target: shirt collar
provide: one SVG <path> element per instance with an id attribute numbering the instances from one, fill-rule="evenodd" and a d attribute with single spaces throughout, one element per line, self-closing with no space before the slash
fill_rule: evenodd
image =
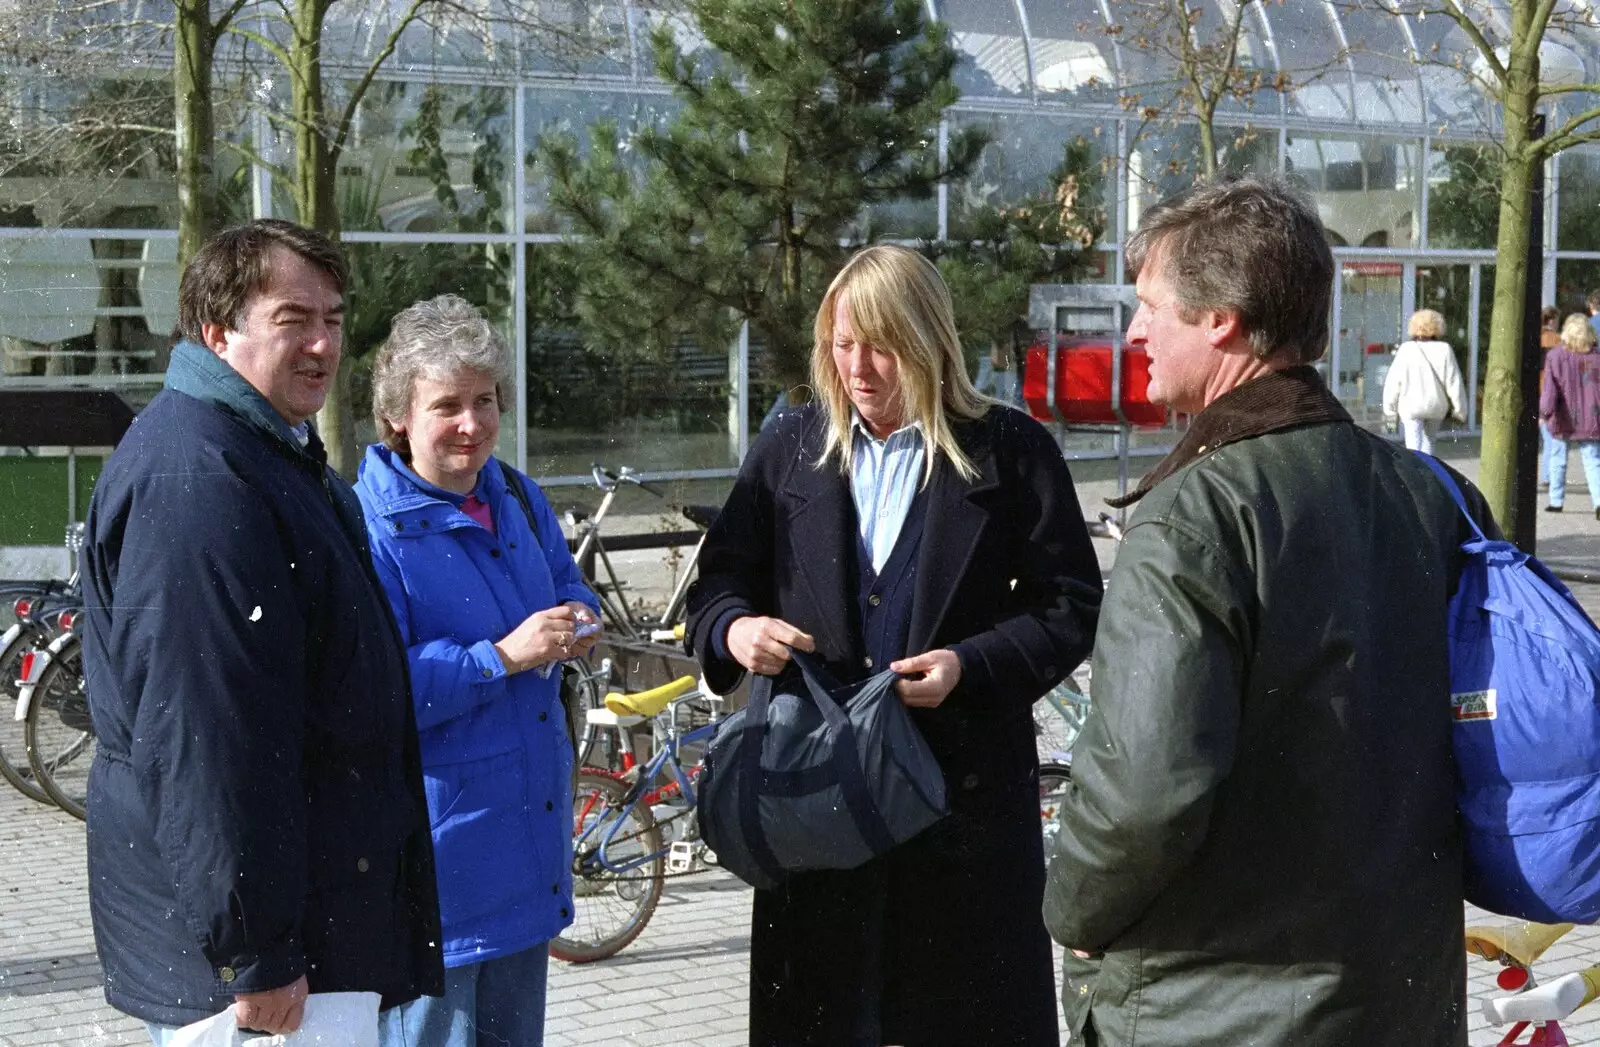
<path id="1" fill-rule="evenodd" d="M 877 444 L 886 444 L 903 434 L 914 433 L 919 440 L 925 440 L 926 432 L 923 423 L 919 420 L 915 421 L 896 430 L 887 437 L 880 440 L 872 434 L 857 411 L 853 409 L 852 413 L 851 430 L 853 438 L 858 435 Z"/>

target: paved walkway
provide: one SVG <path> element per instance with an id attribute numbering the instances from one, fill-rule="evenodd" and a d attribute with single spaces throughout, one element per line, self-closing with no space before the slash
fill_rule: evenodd
<path id="1" fill-rule="evenodd" d="M 549 1046 L 679 1044 L 713 1047 L 744 1043 L 750 891 L 723 873 L 672 880 L 652 923 L 629 949 L 611 960 L 583 967 L 553 964 L 548 1027 Z M 145 1043 L 141 1025 L 104 1005 L 87 911 L 82 824 L 0 787 L 0 1047 L 42 1044 L 101 1045 Z M 1577 469 L 1578 484 L 1563 515 L 1541 515 L 1542 550 L 1550 559 L 1575 568 L 1600 569 L 1600 524 L 1595 521 Z M 1540 968 L 1545 977 L 1578 970 L 1600 959 L 1600 928 L 1580 928 L 1550 950 Z M 1579 1013 L 1594 1017 L 1568 1026 L 1572 1044 L 1600 1043 L 1600 1006 Z M 1112 483 L 1094 479 L 1079 486 L 1086 512 L 1092 517 Z M 1475 960 L 1470 966 L 1474 1001 L 1491 991 L 1492 966 Z M 1474 1046 L 1498 1043 L 1499 1035 L 1478 1017 L 1474 1002 L 1471 1041 Z M 1600 615 L 1600 586 L 1578 590 L 1591 612 Z M 1502 918 L 1469 914 L 1469 922 L 1507 923 Z M 1475 463 L 1460 461 L 1471 476 Z"/>

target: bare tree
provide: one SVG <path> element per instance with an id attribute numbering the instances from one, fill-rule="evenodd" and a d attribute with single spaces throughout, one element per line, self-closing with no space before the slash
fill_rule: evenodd
<path id="1" fill-rule="evenodd" d="M 1288 91 L 1289 75 L 1241 61 L 1241 45 L 1245 41 L 1250 7 L 1283 0 L 1239 0 L 1221 5 L 1223 16 L 1220 24 L 1206 25 L 1203 5 L 1186 0 L 1124 0 L 1111 10 L 1121 18 L 1105 31 L 1135 53 L 1140 69 L 1119 92 L 1118 100 L 1122 108 L 1143 118 L 1132 138 L 1139 139 L 1150 124 L 1174 125 L 1192 123 L 1198 128 L 1198 177 L 1213 178 L 1218 171 L 1219 147 L 1215 117 L 1223 103 L 1230 100 L 1250 111 L 1263 90 Z M 1226 146 L 1243 146 L 1255 137 L 1247 131 L 1234 137 Z"/>
<path id="2" fill-rule="evenodd" d="M 1460 44 L 1436 43 L 1414 57 L 1419 63 L 1444 66 L 1479 87 L 1500 109 L 1499 221 L 1496 242 L 1496 272 L 1483 410 L 1483 431 L 1479 484 L 1499 524 L 1508 535 L 1521 532 L 1517 503 L 1517 430 L 1529 400 L 1538 391 L 1522 389 L 1520 363 L 1524 353 L 1523 318 L 1532 225 L 1532 195 L 1537 171 L 1551 156 L 1581 143 L 1600 141 L 1600 107 L 1584 102 L 1561 114 L 1543 137 L 1533 137 L 1540 108 L 1600 91 L 1600 83 L 1559 82 L 1542 69 L 1543 54 L 1553 44 L 1591 39 L 1600 28 L 1600 14 L 1579 0 L 1428 0 L 1343 0 L 1342 6 L 1365 7 L 1410 20 L 1444 19 L 1458 27 Z M 1519 482 L 1532 484 L 1535 477 L 1523 477 Z"/>
<path id="3" fill-rule="evenodd" d="M 442 0 L 264 0 L 261 27 L 238 25 L 232 29 L 286 71 L 290 86 L 290 108 L 274 117 L 294 135 L 294 157 L 289 182 L 299 222 L 337 239 L 342 231 L 337 189 L 337 171 L 362 105 L 408 31 L 423 30 L 442 42 L 451 36 L 475 41 L 484 55 L 510 63 L 504 38 L 513 30 L 559 54 L 581 54 L 597 45 L 587 25 L 551 19 L 536 0 L 496 0 L 492 3 Z M 353 476 L 358 460 L 351 390 L 351 368 L 342 366 L 318 419 L 318 429 L 328 449 L 330 464 L 344 475 Z M 371 26 L 384 26 L 367 55 L 325 55 L 324 48 L 329 19 L 337 7 L 342 14 Z M 337 74 L 333 85 L 323 75 L 331 69 Z"/>

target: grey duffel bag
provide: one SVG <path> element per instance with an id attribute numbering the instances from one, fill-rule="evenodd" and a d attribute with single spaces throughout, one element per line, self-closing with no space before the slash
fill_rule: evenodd
<path id="1" fill-rule="evenodd" d="M 917 834 L 947 814 L 945 783 L 931 750 L 891 687 L 898 675 L 888 670 L 856 685 L 839 686 L 811 655 L 792 652 L 799 673 L 777 678 L 758 676 L 751 685 L 749 704 L 725 719 L 706 751 L 698 801 L 698 827 L 720 864 L 754 887 L 771 889 L 795 872 L 855 868 Z"/>

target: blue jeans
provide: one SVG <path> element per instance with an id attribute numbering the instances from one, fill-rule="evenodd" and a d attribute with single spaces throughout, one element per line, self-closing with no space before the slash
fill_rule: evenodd
<path id="1" fill-rule="evenodd" d="M 159 1025 L 154 1023 L 147 1023 L 146 1028 L 154 1047 L 166 1047 L 179 1028 Z"/>
<path id="2" fill-rule="evenodd" d="M 1548 501 L 1551 506 L 1564 506 L 1569 445 L 1575 445 L 1580 454 L 1592 505 L 1600 509 L 1600 440 L 1564 441 L 1551 435 L 1550 440 L 1550 453 L 1548 465 L 1549 489 Z"/>
<path id="3" fill-rule="evenodd" d="M 379 1047 L 541 1047 L 543 1039 L 548 967 L 548 942 L 520 952 L 475 964 L 451 968 L 445 971 L 445 994 L 441 997 L 423 997 L 380 1014 Z"/>

